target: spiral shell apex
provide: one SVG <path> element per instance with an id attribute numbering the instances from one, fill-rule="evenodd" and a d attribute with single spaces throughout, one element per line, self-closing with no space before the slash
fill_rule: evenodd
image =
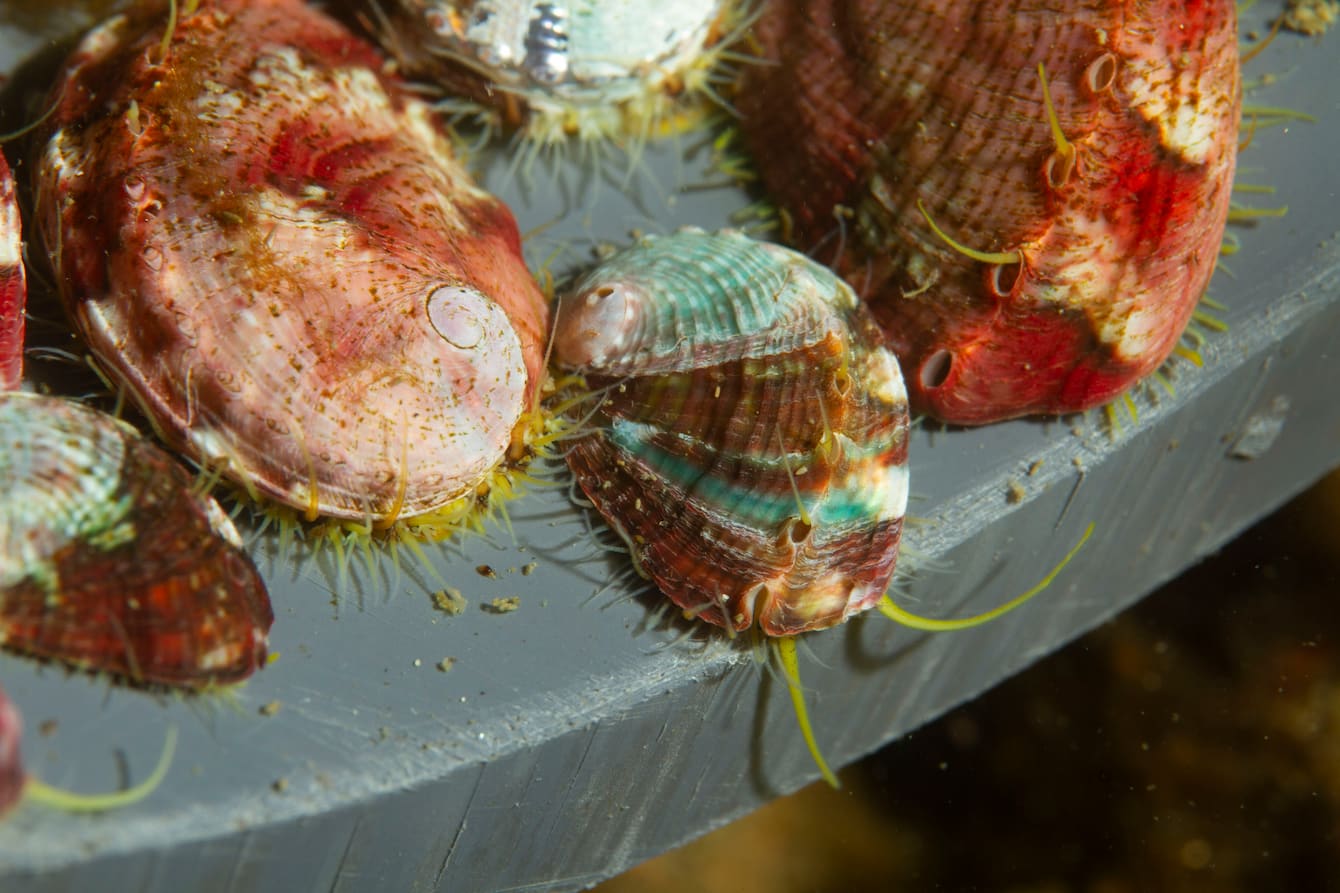
<path id="1" fill-rule="evenodd" d="M 72 401 L 13 391 L 0 398 L 0 609 L 0 644 L 7 649 L 143 683 L 195 689 L 242 680 L 263 664 L 273 613 L 262 579 L 243 549 L 233 525 L 212 498 L 197 494 L 192 476 L 173 459 L 122 422 Z"/>
<path id="2" fill-rule="evenodd" d="M 590 272 L 556 309 L 555 363 L 584 377 L 594 402 L 573 409 L 590 426 L 568 451 L 568 462 L 580 487 L 613 529 L 627 542 L 637 569 L 686 613 L 734 632 L 756 626 L 772 637 L 832 626 L 878 601 L 893 574 L 906 504 L 907 398 L 896 360 L 883 345 L 878 326 L 848 286 L 827 270 L 794 252 L 731 232 L 688 231 L 645 239 Z"/>
<path id="3" fill-rule="evenodd" d="M 383 72 L 381 56 L 333 20 L 298 0 L 207 0 L 179 23 L 165 53 L 160 48 L 165 19 L 142 11 L 114 18 L 88 34 L 66 66 L 39 171 L 36 212 L 66 306 L 99 362 L 126 388 L 171 446 L 305 515 L 387 522 L 427 514 L 475 493 L 501 463 L 542 374 L 547 308 L 521 257 L 517 226 L 505 205 L 473 185 L 424 105 Z"/>
<path id="4" fill-rule="evenodd" d="M 1062 4 L 1029 0 L 984 4 L 968 0 L 859 3 L 852 0 L 771 0 L 755 27 L 764 55 L 778 63 L 748 67 L 736 101 L 767 190 L 795 223 L 795 242 L 805 248 L 836 245 L 835 268 L 863 290 L 902 364 L 914 407 L 952 423 L 979 424 L 1022 415 L 1073 412 L 1108 402 L 1160 366 L 1176 346 L 1215 267 L 1228 209 L 1236 156 L 1240 98 L 1235 9 L 1231 0 L 1075 0 Z"/>

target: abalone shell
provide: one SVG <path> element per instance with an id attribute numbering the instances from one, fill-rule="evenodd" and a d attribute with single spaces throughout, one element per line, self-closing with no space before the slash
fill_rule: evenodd
<path id="1" fill-rule="evenodd" d="M 195 689 L 238 682 L 263 665 L 273 614 L 263 581 L 242 547 L 234 526 L 212 498 L 198 492 L 197 482 L 181 465 L 126 424 L 75 401 L 20 392 L 0 394 L 0 647 L 141 683 Z"/>
<path id="2" fill-rule="evenodd" d="M 735 0 L 682 0 L 673 4 L 648 0 L 399 0 L 391 5 L 384 32 L 384 43 L 407 71 L 443 86 L 449 96 L 468 97 L 511 118 L 525 117 L 525 134 L 541 143 L 553 143 L 573 134 L 589 138 L 645 136 L 656 123 L 665 120 L 681 97 L 703 91 L 717 62 L 713 50 L 737 21 L 742 4 Z"/>
<path id="3" fill-rule="evenodd" d="M 736 102 L 765 190 L 794 224 L 794 242 L 828 260 L 866 296 L 902 363 L 914 407 L 952 423 L 977 424 L 1028 414 L 1063 414 L 1108 402 L 1161 365 L 1176 345 L 1214 269 L 1229 205 L 1241 102 L 1233 0 L 1067 0 L 1063 3 L 1022 0 L 989 4 L 966 0 L 768 0 L 753 32 L 770 63 L 746 67 Z M 997 258 L 977 260 L 950 246 L 949 239 Z"/>
<path id="4" fill-rule="evenodd" d="M 908 402 L 896 360 L 884 346 L 877 324 L 849 287 L 829 271 L 794 251 L 733 232 L 686 231 L 644 239 L 587 274 L 557 305 L 553 356 L 558 367 L 582 375 L 592 395 L 571 410 L 583 422 L 566 458 L 578 484 L 610 526 L 625 540 L 637 569 L 686 613 L 735 632 L 755 626 L 772 637 L 832 626 L 878 601 L 894 571 L 907 497 Z"/>
<path id="5" fill-rule="evenodd" d="M 36 213 L 65 304 L 99 363 L 130 394 L 170 445 L 256 491 L 307 515 L 385 522 L 436 511 L 458 499 L 472 500 L 503 460 L 542 375 L 547 306 L 522 259 L 516 225 L 508 208 L 473 183 L 425 106 L 388 75 L 379 52 L 317 9 L 295 1 L 205 0 L 179 23 L 165 53 L 163 8 L 139 7 L 90 31 L 65 66 L 39 167 Z"/>
<path id="6" fill-rule="evenodd" d="M 21 226 L 13 176 L 4 155 L 0 153 L 0 390 L 11 390 L 18 387 L 22 377 L 25 324 L 26 282 L 22 254 Z"/>

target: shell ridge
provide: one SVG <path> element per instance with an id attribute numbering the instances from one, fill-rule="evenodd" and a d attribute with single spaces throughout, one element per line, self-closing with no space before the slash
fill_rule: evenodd
<path id="1" fill-rule="evenodd" d="M 767 356 L 778 350 L 819 339 L 835 324 L 835 308 L 815 309 L 806 297 L 813 275 L 807 273 L 805 283 L 798 283 L 790 269 L 775 270 L 768 253 L 747 245 L 742 249 L 732 239 L 716 251 L 705 251 L 708 234 L 680 233 L 669 246 L 663 238 L 649 243 L 645 263 L 635 270 L 617 260 L 602 267 L 576 287 L 579 293 L 590 293 L 613 281 L 637 283 L 656 309 L 638 318 L 648 321 L 626 348 L 625 358 L 611 362 L 610 369 L 651 374 L 674 371 L 703 363 L 716 364 L 739 358 Z M 718 301 L 700 294 L 705 287 L 732 292 L 733 301 Z M 681 241 L 690 242 L 683 256 L 675 252 Z M 702 304 L 706 303 L 711 314 L 704 320 Z"/>

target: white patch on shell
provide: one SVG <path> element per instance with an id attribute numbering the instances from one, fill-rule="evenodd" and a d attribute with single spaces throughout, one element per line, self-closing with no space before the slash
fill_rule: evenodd
<path id="1" fill-rule="evenodd" d="M 58 187 L 58 194 L 65 195 L 70 191 L 68 185 L 72 179 L 83 176 L 83 161 L 86 154 L 76 141 L 72 143 L 69 134 L 63 129 L 56 132 L 45 147 L 41 168 L 45 171 L 50 171 L 55 177 Z M 47 245 L 54 244 L 49 239 Z"/>
<path id="2" fill-rule="evenodd" d="M 904 517 L 909 496 L 909 483 L 910 477 L 907 464 L 882 466 L 885 472 L 881 478 L 877 478 L 873 486 L 876 491 L 884 494 L 883 503 L 887 510 L 881 516 L 881 520 L 891 520 Z"/>
<path id="3" fill-rule="evenodd" d="M 1195 66 L 1172 66 L 1165 60 L 1134 58 L 1122 65 L 1121 84 L 1140 116 L 1159 131 L 1161 144 L 1188 163 L 1203 164 L 1220 152 L 1219 147 L 1223 139 L 1236 139 L 1234 135 L 1221 133 L 1223 119 L 1213 103 L 1203 98 L 1217 95 L 1225 88 L 1209 81 L 1215 69 Z"/>
<path id="4" fill-rule="evenodd" d="M 1132 361 L 1148 354 L 1150 335 L 1156 335 L 1166 323 L 1166 312 L 1160 312 L 1158 303 L 1149 293 L 1139 268 L 1122 256 L 1110 226 L 1105 220 L 1070 215 L 1065 220 L 1065 239 L 1054 238 L 1051 245 L 1055 253 L 1046 278 L 1038 280 L 1032 292 L 1036 299 L 1086 313 L 1095 323 L 1093 332 L 1100 342 L 1111 347 L 1118 358 Z M 1114 270 L 1121 270 L 1121 278 L 1114 282 L 1112 276 Z"/>
<path id="5" fill-rule="evenodd" d="M 870 353 L 866 360 L 867 364 L 866 387 L 872 396 L 889 406 L 906 406 L 908 399 L 904 380 L 894 355 L 888 350 L 881 349 Z"/>
<path id="6" fill-rule="evenodd" d="M 1167 326 L 1167 313 L 1150 302 L 1132 302 L 1132 307 L 1122 315 L 1116 315 L 1100 330 L 1100 338 L 1111 339 L 1114 335 L 1107 330 L 1119 327 L 1120 334 L 1116 342 L 1115 354 L 1124 359 L 1134 360 L 1149 355 L 1152 344 L 1165 341 L 1164 332 Z"/>
<path id="7" fill-rule="evenodd" d="M 197 653 L 195 660 L 201 673 L 207 675 L 209 671 L 230 669 L 238 664 L 239 652 L 243 647 L 239 642 L 225 640 L 219 647 Z M 251 637 L 256 644 L 263 644 L 267 636 L 258 629 Z"/>
<path id="8" fill-rule="evenodd" d="M 196 501 L 203 506 L 209 523 L 214 532 L 235 548 L 243 549 L 243 542 L 233 522 L 214 498 L 206 496 Z"/>
<path id="9" fill-rule="evenodd" d="M 849 492 L 864 494 L 864 504 L 870 508 L 872 517 L 879 521 L 891 521 L 905 516 L 909 493 L 909 470 L 906 464 L 896 465 L 865 461 L 852 463 L 844 486 Z M 848 449 L 852 454 L 858 449 L 853 443 Z M 852 442 L 844 435 L 839 435 L 848 445 Z"/>
<path id="10" fill-rule="evenodd" d="M 12 201 L 0 200 L 0 268 L 18 267 L 21 263 L 21 229 L 17 205 Z M 13 190 L 0 189 L 0 197 Z"/>

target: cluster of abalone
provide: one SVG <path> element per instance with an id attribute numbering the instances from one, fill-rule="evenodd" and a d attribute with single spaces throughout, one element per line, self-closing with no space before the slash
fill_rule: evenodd
<path id="1" fill-rule="evenodd" d="M 508 464 L 523 454 L 542 374 L 547 307 L 523 259 L 511 211 L 473 183 L 431 110 L 390 73 L 381 52 L 327 15 L 304 3 L 208 0 L 197 4 L 140 3 L 89 31 L 62 67 L 36 141 L 32 223 L 49 258 L 60 298 L 98 368 L 141 413 L 161 440 L 202 470 L 193 473 L 125 423 L 71 400 L 16 392 L 0 397 L 0 544 L 0 643 L 7 649 L 139 684 L 198 690 L 238 682 L 263 665 L 272 612 L 265 588 L 231 521 L 203 488 L 214 473 L 295 516 L 374 530 L 408 519 L 411 533 L 446 531 L 483 501 Z M 0 180 L 0 370 L 7 390 L 22 383 L 24 289 L 19 218 L 7 165 Z"/>
<path id="2" fill-rule="evenodd" d="M 552 361 L 581 394 L 566 393 L 569 468 L 594 508 L 626 544 L 635 567 L 687 615 L 728 630 L 784 638 L 837 624 L 881 601 L 894 571 L 906 505 L 909 406 L 955 424 L 1074 412 L 1112 400 L 1162 364 L 1178 340 L 1215 265 L 1233 173 L 1240 99 L 1233 4 L 1082 0 L 1066 4 L 832 0 L 658 4 L 401 0 L 365 10 L 396 62 L 348 27 L 301 0 L 206 0 L 181 5 L 144 1 L 89 31 L 62 68 L 36 152 L 33 216 L 65 309 L 95 362 L 168 448 L 293 517 L 352 530 L 439 534 L 491 497 L 540 425 L 549 306 L 524 261 L 512 212 L 471 180 L 433 108 L 401 76 L 432 80 L 449 109 L 479 103 L 534 142 L 642 140 L 685 111 L 684 96 L 711 96 L 736 38 L 754 54 L 732 98 L 764 188 L 789 223 L 784 236 L 820 260 L 730 231 L 648 236 L 589 272 L 557 302 Z M 198 689 L 241 680 L 263 663 L 272 613 L 262 582 L 229 520 L 180 463 L 126 424 L 68 400 L 17 393 L 1 396 L 0 645 L 139 683 Z M 12 184 L 0 158 L 0 381 L 9 390 L 22 382 L 23 273 Z M 0 753 L 0 805 L 15 789 L 7 763 Z"/>

